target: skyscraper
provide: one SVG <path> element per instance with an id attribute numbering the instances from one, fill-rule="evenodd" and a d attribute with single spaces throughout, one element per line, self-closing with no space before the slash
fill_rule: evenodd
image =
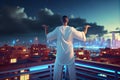
<path id="1" fill-rule="evenodd" d="M 39 44 L 39 42 L 38 37 L 35 37 L 33 43 L 34 44 Z"/>
<path id="2" fill-rule="evenodd" d="M 116 46 L 116 39 L 115 34 L 116 33 L 112 32 L 112 48 L 115 48 Z"/>

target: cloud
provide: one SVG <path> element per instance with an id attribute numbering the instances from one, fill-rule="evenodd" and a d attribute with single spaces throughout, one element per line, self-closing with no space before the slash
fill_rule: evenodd
<path id="1" fill-rule="evenodd" d="M 40 10 L 40 14 L 45 15 L 53 16 L 54 14 L 52 10 L 47 8 L 42 9 Z"/>
<path id="2" fill-rule="evenodd" d="M 44 32 L 43 26 L 42 28 L 41 25 L 44 24 L 49 25 L 49 31 L 51 31 L 55 29 L 55 27 L 62 25 L 60 20 L 62 15 L 54 13 L 51 9 L 46 8 L 42 9 L 38 12 L 38 16 L 36 21 L 36 17 L 33 18 L 28 16 L 24 10 L 25 10 L 24 8 L 20 7 L 5 7 L 0 10 L 0 35 L 5 36 L 3 35 L 8 35 L 10 36 L 18 34 L 29 34 L 36 33 L 43 34 Z M 104 26 L 97 25 L 96 23 L 90 23 L 86 22 L 86 19 L 76 18 L 72 15 L 70 19 L 69 25 L 72 26 L 73 26 L 79 30 L 83 30 L 85 24 L 90 24 L 92 26 L 88 32 L 89 34 L 87 35 L 93 34 L 97 34 L 101 36 L 106 33 L 108 32 L 105 29 L 104 31 Z"/>
<path id="3" fill-rule="evenodd" d="M 20 7 L 5 7 L 1 9 L 0 12 L 0 34 L 1 36 L 5 36 L 6 35 L 11 36 L 19 34 L 33 33 L 38 31 L 38 26 L 41 31 L 41 29 L 40 25 L 38 25 L 38 23 L 36 19 L 35 20 L 35 16 L 34 18 L 30 17 L 28 17 L 24 10 L 24 8 Z"/>
<path id="4" fill-rule="evenodd" d="M 88 29 L 88 33 L 87 36 L 94 35 L 102 36 L 108 32 L 107 30 L 104 30 L 104 26 L 98 25 L 96 24 L 98 23 L 89 23 L 85 20 L 87 19 L 82 19 L 78 17 L 79 18 L 71 18 L 70 21 L 69 25 L 70 25 L 74 26 L 77 30 L 82 31 L 84 30 L 84 26 L 86 25 L 90 25 L 92 27 Z"/>
<path id="5" fill-rule="evenodd" d="M 21 19 L 25 18 L 24 19 L 28 18 L 27 14 L 24 12 L 24 8 L 18 6 L 16 7 L 4 7 L 1 11 L 1 13 L 5 13 L 0 15 L 6 16 L 12 18 Z"/>
<path id="6" fill-rule="evenodd" d="M 76 17 L 72 14 L 71 16 L 70 14 L 70 18 L 72 18 L 72 19 Z"/>
<path id="7" fill-rule="evenodd" d="M 61 25 L 61 21 L 60 18 L 61 20 L 61 15 L 55 13 L 51 10 L 47 8 L 42 9 L 40 10 L 38 15 L 38 19 L 40 23 L 41 24 L 45 24 L 50 26 L 49 30 L 50 28 L 50 32 L 52 30 L 57 26 Z"/>
<path id="8" fill-rule="evenodd" d="M 106 30 L 104 30 L 104 26 L 98 25 L 95 23 L 89 23 L 87 24 L 91 25 L 91 27 L 88 32 L 89 35 L 92 35 L 90 34 L 94 35 L 103 36 L 103 35 L 108 33 L 108 31 Z"/>

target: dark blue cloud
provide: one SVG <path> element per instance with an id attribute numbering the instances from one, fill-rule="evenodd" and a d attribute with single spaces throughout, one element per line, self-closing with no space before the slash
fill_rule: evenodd
<path id="1" fill-rule="evenodd" d="M 24 10 L 24 8 L 18 7 L 9 7 L 1 9 L 0 14 L 0 35 L 5 36 L 3 35 L 8 35 L 12 36 L 18 34 L 26 34 L 37 33 L 41 34 L 42 33 L 43 35 L 44 31 L 44 30 L 42 26 L 40 25 L 45 24 L 51 26 L 49 27 L 49 31 L 52 31 L 57 26 L 63 25 L 62 24 L 60 19 L 62 15 L 55 13 L 50 9 L 46 8 L 40 10 L 38 14 L 38 18 L 37 20 L 32 18 L 29 18 L 29 17 Z M 86 19 L 82 19 L 78 17 L 79 18 L 70 18 L 70 23 L 68 24 L 77 28 L 79 28 L 79 30 L 83 30 L 84 25 L 89 24 L 93 27 L 89 30 L 89 34 L 87 35 L 93 34 L 97 34 L 101 36 L 106 33 L 108 32 L 105 29 L 104 31 L 104 26 L 96 25 L 98 24 L 90 23 L 86 22 Z"/>

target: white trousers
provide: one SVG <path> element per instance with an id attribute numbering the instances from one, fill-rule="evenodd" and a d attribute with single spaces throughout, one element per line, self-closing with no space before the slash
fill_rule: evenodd
<path id="1" fill-rule="evenodd" d="M 55 61 L 54 69 L 53 80 L 62 80 L 63 66 L 65 65 L 61 65 L 56 62 Z M 69 80 L 76 80 L 76 73 L 75 66 L 74 62 L 68 65 L 66 65 L 68 70 L 69 78 Z"/>

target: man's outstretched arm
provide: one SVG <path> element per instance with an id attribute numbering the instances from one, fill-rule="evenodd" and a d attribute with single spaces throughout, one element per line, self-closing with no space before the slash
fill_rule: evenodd
<path id="1" fill-rule="evenodd" d="M 88 25 L 86 25 L 84 31 L 80 31 L 76 30 L 73 26 L 72 28 L 73 34 L 73 38 L 75 38 L 79 40 L 86 41 L 86 36 L 88 29 L 90 26 Z"/>

